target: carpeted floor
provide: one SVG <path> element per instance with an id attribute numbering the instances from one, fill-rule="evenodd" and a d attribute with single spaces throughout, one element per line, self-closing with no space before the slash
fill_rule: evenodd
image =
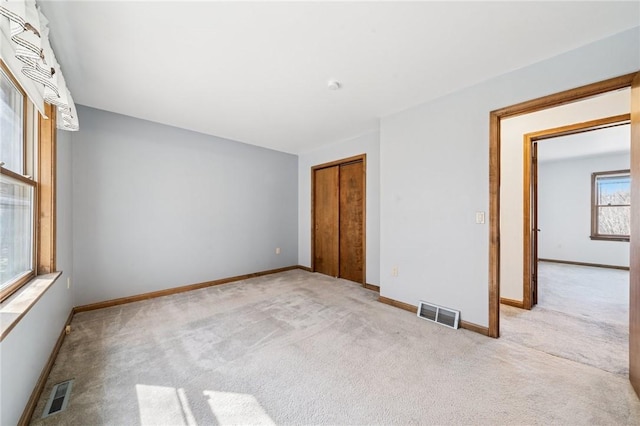
<path id="1" fill-rule="evenodd" d="M 539 274 L 539 303 L 530 311 L 501 305 L 501 338 L 540 351 L 592 366 L 627 377 L 629 358 L 628 350 L 629 340 L 628 322 L 629 318 L 629 271 L 544 262 L 540 262 L 538 270 Z"/>
<path id="2" fill-rule="evenodd" d="M 65 340 L 31 424 L 102 425 L 332 424 L 640 424 L 640 402 L 624 376 L 545 353 L 506 339 L 492 339 L 464 330 L 454 330 L 421 320 L 411 313 L 376 302 L 377 294 L 350 282 L 297 270 L 216 287 L 76 315 L 72 323 L 73 331 Z M 69 378 L 76 379 L 67 411 L 39 420 L 52 385 Z"/>

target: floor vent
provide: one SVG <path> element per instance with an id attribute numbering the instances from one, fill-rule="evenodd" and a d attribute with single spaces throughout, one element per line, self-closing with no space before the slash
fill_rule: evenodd
<path id="1" fill-rule="evenodd" d="M 420 302 L 417 313 L 418 317 L 449 327 L 456 329 L 458 328 L 459 318 L 460 312 L 422 301 Z"/>
<path id="2" fill-rule="evenodd" d="M 46 405 L 43 413 L 42 418 L 44 418 L 57 413 L 66 409 L 71 391 L 72 387 L 73 380 L 69 380 L 64 382 L 56 384 L 53 388 L 48 401 Z"/>

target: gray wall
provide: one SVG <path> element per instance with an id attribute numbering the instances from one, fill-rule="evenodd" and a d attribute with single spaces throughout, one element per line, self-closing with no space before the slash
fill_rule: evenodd
<path id="1" fill-rule="evenodd" d="M 85 107 L 78 107 L 81 130 L 73 135 L 74 234 L 75 304 L 80 305 L 297 264 L 297 160 L 296 156 Z M 281 248 L 281 254 L 275 254 L 276 247 Z"/>
<path id="2" fill-rule="evenodd" d="M 366 155 L 366 282 L 370 284 L 379 285 L 380 237 L 380 202 L 379 198 L 380 186 L 379 132 L 375 131 L 349 140 L 327 145 L 321 148 L 303 153 L 299 155 L 298 169 L 299 181 L 298 192 L 299 196 L 298 219 L 298 261 L 300 265 L 311 267 L 311 167 L 317 165 L 365 153 Z"/>
<path id="3" fill-rule="evenodd" d="M 22 319 L 0 344 L 0 425 L 11 425 L 17 423 L 32 392 L 42 370 L 47 361 L 69 315 L 72 308 L 72 291 L 67 289 L 67 280 L 73 268 L 72 255 L 72 229 L 71 146 L 71 136 L 69 132 L 59 131 L 57 142 L 57 234 L 57 268 L 64 273 Z"/>
<path id="4" fill-rule="evenodd" d="M 595 172 L 630 169 L 630 154 L 618 154 L 594 157 L 569 159 L 556 161 L 540 162 L 538 166 L 538 225 L 541 230 L 539 234 L 539 258 L 581 262 L 629 267 L 630 242 L 593 240 L 589 239 L 591 227 L 591 174 Z M 544 147 L 544 141 L 539 146 L 539 153 Z"/>
<path id="5" fill-rule="evenodd" d="M 381 295 L 415 305 L 422 300 L 461 310 L 462 319 L 484 326 L 488 326 L 488 277 L 489 217 L 484 225 L 474 224 L 475 211 L 489 211 L 489 152 L 488 143 L 490 111 L 531 99 L 635 71 L 640 69 L 640 32 L 638 27 L 605 39 L 382 119 L 380 136 L 381 180 Z M 398 266 L 398 277 L 391 276 L 393 266 Z"/>

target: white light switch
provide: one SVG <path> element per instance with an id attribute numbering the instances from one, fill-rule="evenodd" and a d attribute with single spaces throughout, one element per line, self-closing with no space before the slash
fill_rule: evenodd
<path id="1" fill-rule="evenodd" d="M 476 224 L 484 224 L 485 222 L 485 212 L 481 211 L 477 211 L 475 215 L 475 218 Z"/>

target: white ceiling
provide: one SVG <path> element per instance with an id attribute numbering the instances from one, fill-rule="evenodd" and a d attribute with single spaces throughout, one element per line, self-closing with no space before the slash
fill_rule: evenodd
<path id="1" fill-rule="evenodd" d="M 591 157 L 611 154 L 624 153 L 629 153 L 630 149 L 630 125 L 623 125 L 544 140 L 538 142 L 538 162 L 565 160 L 564 159 L 580 157 Z"/>
<path id="2" fill-rule="evenodd" d="M 344 140 L 377 129 L 379 118 L 622 31 L 640 25 L 640 2 L 355 2 L 202 2 L 37 1 L 50 21 L 51 41 L 76 103 L 287 152 L 300 153 L 328 143 Z M 327 91 L 327 80 L 338 79 L 344 87 L 337 91 Z"/>

